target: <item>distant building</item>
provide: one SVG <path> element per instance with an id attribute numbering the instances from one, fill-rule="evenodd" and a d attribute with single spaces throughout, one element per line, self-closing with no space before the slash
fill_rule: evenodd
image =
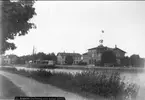
<path id="1" fill-rule="evenodd" d="M 0 55 L 0 64 L 15 64 L 18 57 L 15 55 L 5 55 L 7 56 L 2 55 L 1 57 Z"/>
<path id="2" fill-rule="evenodd" d="M 4 56 L 4 55 L 0 57 L 1 58 L 0 62 L 1 60 L 1 65 L 8 64 L 10 64 L 11 61 L 9 57 L 8 56 Z"/>
<path id="3" fill-rule="evenodd" d="M 16 55 L 8 55 L 8 58 L 10 58 L 10 62 L 11 64 L 15 64 L 18 58 Z"/>
<path id="4" fill-rule="evenodd" d="M 82 58 L 81 54 L 77 53 L 68 53 L 62 52 L 64 53 L 58 53 L 57 56 L 57 63 L 60 64 L 65 64 L 66 55 L 67 56 L 69 55 L 72 56 L 74 61 L 73 64 L 78 64 L 81 60 L 81 56 Z"/>
<path id="5" fill-rule="evenodd" d="M 101 57 L 103 53 L 104 52 L 108 50 L 112 50 L 116 56 L 117 62 L 120 63 L 120 59 L 126 56 L 125 55 L 126 52 L 116 47 L 118 46 L 115 46 L 115 48 L 110 48 L 106 46 L 100 45 L 97 47 L 88 49 L 88 52 L 84 53 L 83 56 L 83 62 L 86 62 L 88 64 L 95 64 L 97 62 L 101 61 Z"/>

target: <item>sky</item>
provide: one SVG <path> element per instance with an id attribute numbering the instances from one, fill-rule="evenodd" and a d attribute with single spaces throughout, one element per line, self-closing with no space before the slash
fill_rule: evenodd
<path id="1" fill-rule="evenodd" d="M 7 51 L 6 54 L 16 54 L 19 56 L 23 55 L 32 54 L 33 45 L 35 47 L 37 52 L 51 53 L 52 52 L 56 53 L 61 52 L 67 52 L 86 53 L 89 48 L 98 47 L 100 38 L 103 38 L 104 42 L 103 45 L 110 47 L 115 47 L 115 44 L 119 48 L 127 52 L 128 57 L 133 54 L 138 54 L 142 57 L 145 57 L 145 47 L 144 43 L 145 31 L 145 1 L 37 1 L 34 6 L 35 6 L 37 15 L 30 21 L 35 23 L 38 29 L 31 29 L 28 35 L 20 37 L 16 37 L 13 41 L 16 45 L 18 49 L 11 51 Z M 103 35 L 100 31 L 104 30 Z"/>

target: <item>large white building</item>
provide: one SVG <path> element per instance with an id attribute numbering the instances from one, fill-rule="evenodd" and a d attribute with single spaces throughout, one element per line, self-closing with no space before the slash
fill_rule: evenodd
<path id="1" fill-rule="evenodd" d="M 97 47 L 88 49 L 88 52 L 84 53 L 83 56 L 83 62 L 86 62 L 88 64 L 94 64 L 100 61 L 101 61 L 101 57 L 103 53 L 104 52 L 108 50 L 109 50 L 113 51 L 116 56 L 118 63 L 120 63 L 120 59 L 126 56 L 125 55 L 126 52 L 122 50 L 116 46 L 114 47 L 116 48 L 110 48 L 106 46 L 100 45 L 98 46 Z"/>
<path id="2" fill-rule="evenodd" d="M 57 56 L 57 63 L 60 64 L 65 64 L 66 55 L 67 57 L 68 55 L 72 56 L 74 61 L 73 60 L 73 64 L 78 64 L 81 60 L 81 56 L 82 58 L 81 54 L 77 53 L 68 53 L 62 52 L 64 53 L 58 53 Z"/>

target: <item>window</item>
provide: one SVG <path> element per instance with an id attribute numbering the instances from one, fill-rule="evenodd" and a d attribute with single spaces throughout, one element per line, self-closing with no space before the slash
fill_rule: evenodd
<path id="1" fill-rule="evenodd" d="M 115 55 L 118 57 L 121 55 L 118 53 Z"/>
<path id="2" fill-rule="evenodd" d="M 92 54 L 92 57 L 94 57 L 94 54 Z"/>

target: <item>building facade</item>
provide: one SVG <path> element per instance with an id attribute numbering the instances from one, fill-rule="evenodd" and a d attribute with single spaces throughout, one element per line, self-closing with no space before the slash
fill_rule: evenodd
<path id="1" fill-rule="evenodd" d="M 0 57 L 0 64 L 3 65 L 15 64 L 18 58 L 16 55 L 9 55 L 3 56 L 5 55 L 1 56 Z"/>
<path id="2" fill-rule="evenodd" d="M 65 64 L 66 55 L 67 56 L 69 55 L 73 57 L 73 64 L 78 64 L 81 60 L 81 56 L 82 58 L 81 54 L 77 53 L 68 53 L 62 52 L 64 53 L 58 53 L 57 56 L 57 63 L 60 64 Z"/>
<path id="3" fill-rule="evenodd" d="M 7 56 L 2 56 L 1 55 L 0 60 L 1 65 L 10 64 L 11 63 L 11 59 Z"/>
<path id="4" fill-rule="evenodd" d="M 94 65 L 96 63 L 101 61 L 101 57 L 103 53 L 104 52 L 108 50 L 109 50 L 113 51 L 116 56 L 116 59 L 119 65 L 120 61 L 120 59 L 126 56 L 125 55 L 126 52 L 116 47 L 118 46 L 115 46 L 115 48 L 110 48 L 106 46 L 100 45 L 99 46 L 94 48 L 88 49 L 88 52 L 84 53 L 83 56 L 83 62 L 86 62 L 88 64 L 93 64 Z"/>
<path id="5" fill-rule="evenodd" d="M 12 64 L 16 64 L 16 62 L 18 58 L 16 55 L 8 55 L 9 60 L 10 58 L 10 63 Z"/>

